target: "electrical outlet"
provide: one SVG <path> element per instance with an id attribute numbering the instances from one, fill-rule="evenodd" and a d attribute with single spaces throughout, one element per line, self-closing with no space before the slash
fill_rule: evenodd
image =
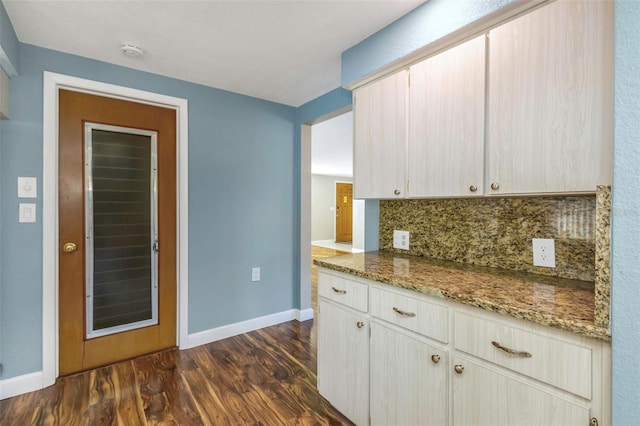
<path id="1" fill-rule="evenodd" d="M 393 248 L 405 250 L 409 250 L 410 245 L 410 237 L 408 231 L 394 230 L 393 239 Z"/>
<path id="2" fill-rule="evenodd" d="M 535 238 L 532 239 L 533 253 L 533 262 L 534 266 L 556 268 L 555 251 L 555 244 L 554 239 L 539 239 Z"/>
<path id="3" fill-rule="evenodd" d="M 251 281 L 254 282 L 260 281 L 260 267 L 253 267 L 252 270 Z"/>

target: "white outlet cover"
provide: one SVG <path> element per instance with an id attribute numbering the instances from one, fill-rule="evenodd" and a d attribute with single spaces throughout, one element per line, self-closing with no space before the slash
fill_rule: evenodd
<path id="1" fill-rule="evenodd" d="M 393 248 L 405 250 L 409 250 L 410 244 L 410 236 L 408 231 L 394 230 L 393 239 Z"/>
<path id="2" fill-rule="evenodd" d="M 260 267 L 253 267 L 252 270 L 252 282 L 255 282 L 260 281 Z"/>
<path id="3" fill-rule="evenodd" d="M 556 266 L 555 253 L 555 243 L 554 239 L 541 239 L 536 238 L 532 239 L 533 253 L 533 265 L 535 266 L 555 268 Z"/>

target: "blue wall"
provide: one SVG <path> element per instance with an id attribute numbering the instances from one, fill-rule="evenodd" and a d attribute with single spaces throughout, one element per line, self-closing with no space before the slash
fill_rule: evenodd
<path id="1" fill-rule="evenodd" d="M 612 327 L 613 349 L 613 423 L 619 425 L 638 424 L 640 417 L 640 330 L 640 243 L 640 145 L 640 32 L 637 27 L 640 17 L 640 2 L 632 0 L 617 0 L 615 4 L 615 114 L 614 173 L 612 217 Z"/>
<path id="2" fill-rule="evenodd" d="M 0 52 L 0 64 L 9 75 L 13 75 L 17 72 L 19 72 L 19 43 L 12 24 L 5 10 L 4 4 L 0 3 Z"/>
<path id="3" fill-rule="evenodd" d="M 342 84 L 345 86 L 388 64 L 405 56 L 435 41 L 509 5 L 516 0 L 493 0 L 489 1 L 467 0 L 430 0 L 371 36 L 342 53 Z"/>
<path id="4" fill-rule="evenodd" d="M 0 358 L 5 366 L 2 379 L 41 370 L 42 344 L 42 219 L 33 224 L 17 224 L 18 200 L 16 194 L 16 176 L 37 176 L 40 183 L 42 178 L 43 70 L 50 71 L 154 92 L 187 99 L 189 103 L 189 333 L 195 332 L 291 309 L 297 306 L 298 280 L 294 273 L 296 266 L 294 247 L 299 235 L 294 225 L 296 218 L 294 204 L 299 178 L 295 173 L 294 150 L 295 108 L 37 47 L 20 44 L 20 75 L 11 79 L 11 121 L 2 122 L 0 152 L 0 178 L 2 195 L 0 280 L 2 291 L 1 319 L 2 343 Z M 252 266 L 262 267 L 261 281 L 257 284 L 250 281 Z M 41 192 L 37 200 L 38 215 L 42 212 Z"/>

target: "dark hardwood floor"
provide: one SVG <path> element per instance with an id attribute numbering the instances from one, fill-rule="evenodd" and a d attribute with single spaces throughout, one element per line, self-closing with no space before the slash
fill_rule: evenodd
<path id="1" fill-rule="evenodd" d="M 0 401 L 0 425 L 13 425 L 207 425 L 334 425 L 351 423 L 318 394 L 316 387 L 316 343 L 312 320 L 301 323 L 293 321 L 183 351 L 173 350 L 147 356 L 69 377 L 59 379 L 55 385 L 42 390 Z"/>

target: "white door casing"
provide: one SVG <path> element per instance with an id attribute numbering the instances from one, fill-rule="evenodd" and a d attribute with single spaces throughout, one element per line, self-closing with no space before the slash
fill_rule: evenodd
<path id="1" fill-rule="evenodd" d="M 177 239 L 178 243 L 176 263 L 177 267 L 177 332 L 176 341 L 181 350 L 188 344 L 188 191 L 188 103 L 185 99 L 44 71 L 43 107 L 43 171 L 42 175 L 43 235 L 43 324 L 42 335 L 43 339 L 42 388 L 53 385 L 58 375 L 58 256 L 59 252 L 58 229 L 58 93 L 59 89 L 76 91 L 169 108 L 176 110 L 177 135 L 176 148 L 177 184 Z"/>

